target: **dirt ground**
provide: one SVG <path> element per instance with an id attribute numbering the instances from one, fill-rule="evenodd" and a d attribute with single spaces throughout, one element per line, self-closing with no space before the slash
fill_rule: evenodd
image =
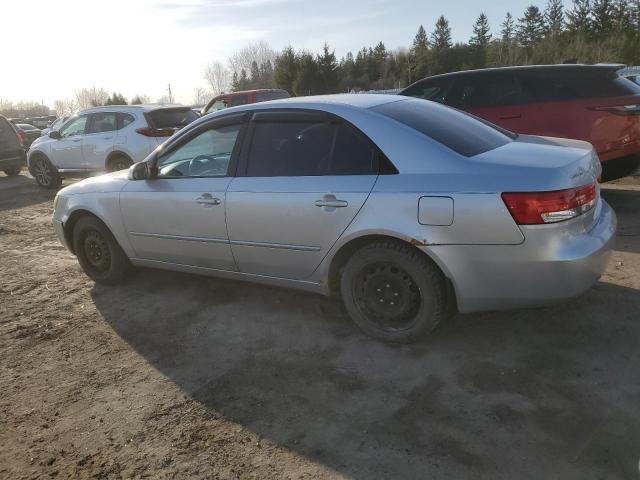
<path id="1" fill-rule="evenodd" d="M 95 285 L 83 275 L 74 257 L 57 242 L 50 223 L 53 193 L 41 190 L 25 175 L 13 178 L 0 176 L 0 478 L 153 478 L 274 479 L 351 478 L 360 480 L 413 478 L 438 479 L 484 478 L 499 479 L 640 479 L 640 179 L 608 184 L 603 193 L 619 215 L 618 246 L 601 281 L 583 297 L 553 308 L 455 316 L 424 344 L 393 347 L 365 337 L 352 325 L 335 302 L 310 294 L 182 274 L 144 270 L 124 286 L 109 288 Z"/>

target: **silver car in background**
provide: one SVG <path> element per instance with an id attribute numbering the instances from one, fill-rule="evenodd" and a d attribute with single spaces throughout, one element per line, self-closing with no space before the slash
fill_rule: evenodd
<path id="1" fill-rule="evenodd" d="M 363 331 L 384 341 L 407 342 L 430 333 L 455 305 L 461 313 L 545 305 L 581 294 L 596 282 L 604 268 L 615 235 L 616 217 L 599 192 L 600 162 L 590 145 L 585 142 L 515 135 L 454 109 L 427 101 L 386 95 L 340 95 L 281 100 L 232 108 L 198 119 L 141 162 L 124 171 L 85 180 L 60 190 L 55 200 L 54 225 L 60 240 L 76 255 L 84 271 L 97 282 L 113 285 L 124 280 L 131 266 L 154 267 L 285 286 L 341 297 L 350 316 Z"/>

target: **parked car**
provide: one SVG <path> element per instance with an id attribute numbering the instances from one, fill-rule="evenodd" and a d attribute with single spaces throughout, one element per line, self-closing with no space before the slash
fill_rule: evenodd
<path id="1" fill-rule="evenodd" d="M 18 134 L 21 138 L 24 147 L 27 151 L 33 141 L 41 136 L 41 130 L 29 124 L 19 123 L 20 124 L 15 124 Z"/>
<path id="2" fill-rule="evenodd" d="M 58 130 L 66 121 L 66 120 L 70 118 L 70 116 L 62 116 L 53 121 L 50 126 L 42 130 L 41 131 L 41 136 L 45 136 L 49 134 L 52 130 Z"/>
<path id="3" fill-rule="evenodd" d="M 98 172 L 121 170 L 143 159 L 176 131 L 195 120 L 197 116 L 189 107 L 161 105 L 130 105 L 97 107 L 83 111 L 70 119 L 58 130 L 51 131 L 48 136 L 39 138 L 32 143 L 27 155 L 28 169 L 41 187 L 48 188 L 58 188 L 64 176 L 73 175 L 92 174 Z"/>
<path id="4" fill-rule="evenodd" d="M 25 162 L 25 151 L 17 132 L 16 127 L 3 116 L 0 116 L 0 168 L 7 176 L 14 176 L 19 174 Z"/>
<path id="5" fill-rule="evenodd" d="M 266 101 L 287 98 L 291 97 L 287 91 L 279 89 L 259 89 L 255 90 L 234 92 L 220 95 L 213 98 L 206 106 L 202 108 L 201 115 L 205 115 L 219 110 L 231 107 L 262 102 Z"/>
<path id="6" fill-rule="evenodd" d="M 640 160 L 640 86 L 616 74 L 621 65 L 552 65 L 548 66 L 528 66 L 466 71 L 434 76 L 421 80 L 403 90 L 400 94 L 439 102 L 471 113 L 507 129 L 518 133 L 570 138 L 588 141 L 594 146 L 603 164 L 605 180 L 624 176 L 636 169 Z"/>
<path id="7" fill-rule="evenodd" d="M 616 216 L 601 196 L 596 179 L 602 170 L 595 151 L 587 142 L 512 134 L 466 114 L 436 103 L 390 95 L 343 95 L 301 98 L 237 107 L 198 119 L 129 171 L 88 179 L 63 189 L 56 196 L 53 223 L 60 240 L 75 254 L 86 274 L 97 282 L 114 285 L 124 280 L 132 264 L 253 281 L 341 296 L 352 319 L 368 334 L 387 341 L 411 341 L 430 333 L 445 316 L 450 301 L 462 312 L 544 305 L 582 293 L 597 280 L 605 266 L 615 236 Z"/>
<path id="8" fill-rule="evenodd" d="M 50 125 L 50 120 L 49 116 L 42 116 L 40 117 L 29 117 L 25 118 L 23 122 L 19 122 L 21 123 L 25 123 L 30 124 L 36 127 L 41 129 L 46 128 Z"/>

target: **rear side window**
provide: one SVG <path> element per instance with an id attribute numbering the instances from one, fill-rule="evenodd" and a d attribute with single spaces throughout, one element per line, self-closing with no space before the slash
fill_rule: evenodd
<path id="1" fill-rule="evenodd" d="M 420 132 L 461 155 L 470 157 L 497 148 L 511 141 L 510 137 L 490 124 L 482 122 L 472 116 L 448 107 L 415 99 L 402 100 L 404 101 L 390 102 L 371 109 L 408 126 Z"/>
<path id="2" fill-rule="evenodd" d="M 537 101 L 558 101 L 640 94 L 640 86 L 634 84 L 619 76 L 615 71 L 595 68 L 591 69 L 579 68 L 580 69 L 560 67 L 555 69 L 523 70 L 517 73 L 523 85 L 527 86 L 533 93 Z"/>
<path id="3" fill-rule="evenodd" d="M 333 142 L 333 125 L 329 123 L 289 122 L 256 122 L 251 147 L 247 175 L 259 177 L 272 176 L 307 176 L 322 175 L 326 169 Z"/>
<path id="4" fill-rule="evenodd" d="M 256 95 L 256 102 L 261 102 L 279 99 L 288 98 L 291 96 L 285 91 L 270 91 L 268 92 L 258 92 Z"/>
<path id="5" fill-rule="evenodd" d="M 404 96 L 408 96 L 421 99 L 433 101 L 440 103 L 447 103 L 447 99 L 451 91 L 454 80 L 450 77 L 445 79 L 435 80 L 425 80 L 409 87 L 401 93 Z"/>
<path id="6" fill-rule="evenodd" d="M 464 110 L 476 108 L 487 108 L 522 104 L 531 102 L 532 98 L 527 89 L 524 89 L 513 74 L 509 73 L 501 73 L 499 74 L 480 74 L 464 76 L 458 79 L 456 87 L 458 91 L 457 100 L 450 103 L 454 106 Z"/>
<path id="7" fill-rule="evenodd" d="M 263 177 L 270 176 L 308 176 L 331 175 L 369 175 L 378 173 L 379 151 L 364 135 L 348 124 L 343 122 L 285 121 L 257 121 L 255 125 L 249 156 L 247 176 Z"/>
<path id="8" fill-rule="evenodd" d="M 146 113 L 146 115 L 151 126 L 158 129 L 167 128 L 182 128 L 195 120 L 199 117 L 190 108 L 186 107 L 184 108 L 158 109 Z"/>
<path id="9" fill-rule="evenodd" d="M 231 99 L 231 106 L 235 106 L 244 105 L 249 103 L 249 98 L 247 94 L 242 94 L 238 95 L 232 95 L 230 101 Z"/>
<path id="10" fill-rule="evenodd" d="M 118 113 L 117 115 L 118 123 L 117 128 L 118 130 L 124 128 L 129 125 L 135 121 L 135 117 L 133 115 L 126 113 Z"/>
<path id="11" fill-rule="evenodd" d="M 96 113 L 92 114 L 87 131 L 88 134 L 95 133 L 99 133 L 108 132 L 116 130 L 116 112 L 105 112 L 103 113 Z"/>

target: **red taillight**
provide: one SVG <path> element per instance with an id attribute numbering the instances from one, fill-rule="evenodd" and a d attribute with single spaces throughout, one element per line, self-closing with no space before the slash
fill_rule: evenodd
<path id="1" fill-rule="evenodd" d="M 18 129 L 16 133 L 21 145 L 24 145 L 25 137 L 25 135 L 23 131 Z"/>
<path id="2" fill-rule="evenodd" d="M 640 104 L 627 104 L 629 105 L 606 106 L 590 107 L 591 110 L 598 111 L 603 111 L 611 113 L 617 115 L 625 116 L 636 115 L 640 115 Z"/>
<path id="3" fill-rule="evenodd" d="M 140 128 L 136 129 L 136 132 L 145 136 L 150 137 L 169 137 L 173 135 L 174 131 L 175 130 L 168 128 L 159 129 L 155 128 L 148 127 L 144 128 Z"/>
<path id="4" fill-rule="evenodd" d="M 530 225 L 552 223 L 571 219 L 588 211 L 595 205 L 597 198 L 597 189 L 595 183 L 581 187 L 565 190 L 546 192 L 526 192 L 503 193 L 502 198 L 516 223 L 522 225 Z"/>

